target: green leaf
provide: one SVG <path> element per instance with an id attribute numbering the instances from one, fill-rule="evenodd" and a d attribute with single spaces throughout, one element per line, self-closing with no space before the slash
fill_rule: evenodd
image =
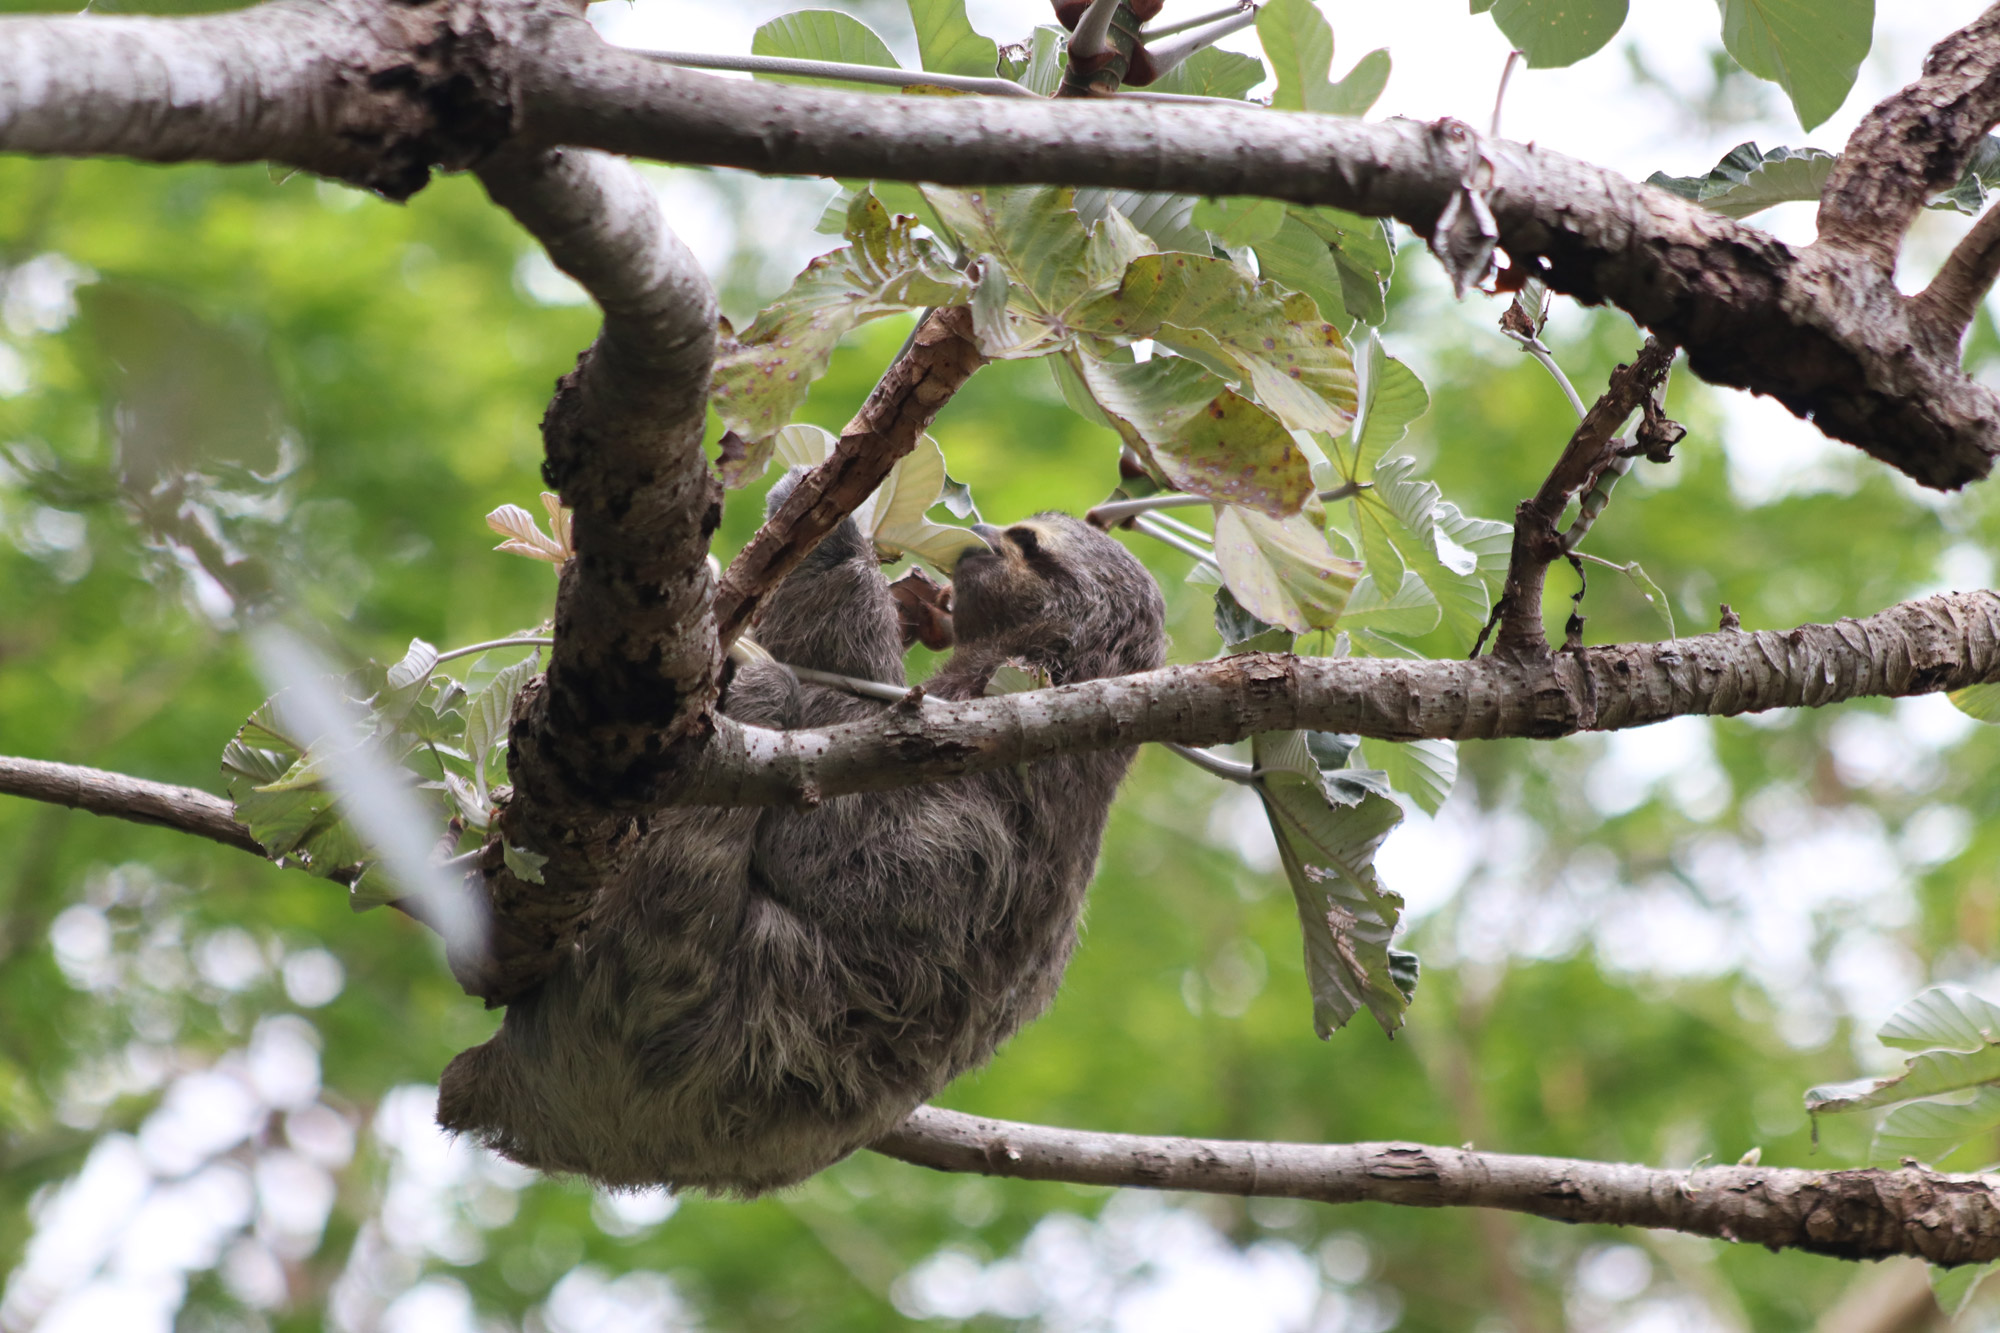
<path id="1" fill-rule="evenodd" d="M 1457 746 L 1453 741 L 1428 739 L 1399 743 L 1370 738 L 1361 743 L 1371 766 L 1384 772 L 1391 787 L 1407 795 L 1425 812 L 1435 815 L 1454 787 L 1458 771 Z"/>
<path id="2" fill-rule="evenodd" d="M 1130 263 L 1118 288 L 1077 309 L 1075 326 L 1097 336 L 1121 341 L 1149 337 L 1227 376 L 1247 381 L 1247 393 L 1292 429 L 1344 431 L 1355 406 L 1355 375 L 1339 330 L 1321 318 L 1311 298 L 1253 280 L 1228 260 L 1175 253 L 1139 256 Z"/>
<path id="3" fill-rule="evenodd" d="M 1390 54 L 1386 47 L 1365 54 L 1343 79 L 1330 85 L 1310 109 L 1326 114 L 1360 118 L 1372 107 L 1384 91 L 1392 69 Z"/>
<path id="4" fill-rule="evenodd" d="M 1381 586 L 1372 574 L 1363 576 L 1355 585 L 1341 615 L 1342 628 L 1415 637 L 1435 629 L 1440 619 L 1440 604 L 1415 571 L 1404 570 L 1393 594 L 1385 597 L 1380 591 Z"/>
<path id="5" fill-rule="evenodd" d="M 1206 255 L 1211 253 L 1207 234 L 1192 223 L 1192 213 L 1198 198 L 1186 195 L 1088 189 L 1076 191 L 1076 209 L 1085 222 L 1093 223 L 1102 218 L 1107 208 L 1114 208 L 1141 233 L 1151 239 L 1161 251 L 1176 250 Z"/>
<path id="6" fill-rule="evenodd" d="M 1990 134 L 1980 140 L 1956 184 L 1926 206 L 1935 209 L 1953 209 L 1967 216 L 1975 215 L 1984 210 L 1989 189 L 2000 185 L 2000 139 Z"/>
<path id="7" fill-rule="evenodd" d="M 1447 563 L 1439 551 L 1438 538 L 1441 503 L 1436 484 L 1415 478 L 1415 461 L 1407 456 L 1385 461 L 1376 468 L 1373 486 L 1351 498 L 1350 509 L 1370 571 L 1381 582 L 1407 568 L 1430 591 L 1439 609 L 1441 620 L 1463 644 L 1470 645 L 1486 621 L 1491 596 L 1476 562 L 1469 567 Z M 1396 632 L 1378 623 L 1371 628 Z M 1507 533 L 1507 547 L 1511 551 L 1511 532 Z"/>
<path id="8" fill-rule="evenodd" d="M 429 683 L 438 662 L 438 649 L 419 638 L 413 638 L 404 658 L 387 670 L 384 689 L 378 693 L 372 703 L 375 713 L 388 720 L 397 721 L 405 716 Z"/>
<path id="9" fill-rule="evenodd" d="M 507 735 L 516 696 L 537 671 L 539 653 L 531 651 L 527 657 L 499 672 L 486 687 L 470 697 L 466 706 L 466 728 L 462 746 L 470 758 L 475 782 L 483 797 L 485 776 L 489 764 Z"/>
<path id="10" fill-rule="evenodd" d="M 1237 506 L 1217 506 L 1215 526 L 1215 556 L 1226 585 L 1245 609 L 1265 622 L 1299 633 L 1332 628 L 1338 621 L 1363 570 L 1356 562 L 1338 557 L 1328 545 L 1323 530 L 1305 513 L 1279 521 Z"/>
<path id="11" fill-rule="evenodd" d="M 1973 685 L 1948 693 L 1947 697 L 1960 711 L 1981 722 L 1990 724 L 2000 722 L 2000 682 L 1987 682 Z"/>
<path id="12" fill-rule="evenodd" d="M 1551 68 L 1571 65 L 1600 50 L 1620 30 L 1627 16 L 1627 0 L 1497 0 L 1489 7 L 1504 36 L 1525 54 L 1530 68 Z"/>
<path id="13" fill-rule="evenodd" d="M 1386 225 L 1382 220 L 1365 218 L 1333 208 L 1292 206 L 1290 215 L 1328 245 L 1330 255 L 1341 273 L 1343 302 L 1351 316 L 1372 325 L 1381 323 L 1386 316 L 1386 291 L 1394 266 L 1394 247 Z"/>
<path id="14" fill-rule="evenodd" d="M 910 454 L 898 461 L 874 493 L 853 512 L 856 522 L 870 538 L 884 563 L 913 554 L 948 572 L 966 550 L 985 546 L 981 538 L 967 529 L 933 523 L 924 516 L 941 499 L 947 480 L 945 459 L 935 440 L 925 433 Z"/>
<path id="15" fill-rule="evenodd" d="M 1352 473 L 1342 478 L 1351 482 L 1370 481 L 1387 450 L 1404 439 L 1410 424 L 1422 416 L 1431 406 L 1427 391 L 1419 377 L 1402 362 L 1389 355 L 1371 329 L 1357 359 L 1359 423 L 1353 434 Z"/>
<path id="16" fill-rule="evenodd" d="M 1217 587 L 1214 594 L 1213 622 L 1227 654 L 1250 652 L 1290 652 L 1295 637 L 1283 628 L 1268 624 L 1245 609 L 1226 586 Z"/>
<path id="17" fill-rule="evenodd" d="M 1039 96 L 1051 97 L 1060 83 L 1067 63 L 1066 44 L 1068 35 L 1060 28 L 1040 25 L 1032 34 L 1032 49 L 1028 60 L 1018 73 L 1006 75 Z"/>
<path id="18" fill-rule="evenodd" d="M 1254 245 L 1275 236 L 1287 219 L 1287 206 L 1280 201 L 1245 197 L 1216 199 L 1202 199 L 1194 205 L 1191 217 L 1192 224 L 1209 232 L 1224 248 L 1238 248 Z"/>
<path id="19" fill-rule="evenodd" d="M 1277 84 L 1270 103 L 1275 110 L 1303 111 L 1315 109 L 1312 103 L 1327 90 L 1334 45 L 1331 27 L 1312 0 L 1268 0 L 1258 12 L 1255 27 Z"/>
<path id="20" fill-rule="evenodd" d="M 837 437 L 824 428 L 806 423 L 794 423 L 783 428 L 772 437 L 772 456 L 782 469 L 788 470 L 794 467 L 817 467 L 829 457 L 837 443 Z"/>
<path id="21" fill-rule="evenodd" d="M 1933 1296 L 1945 1316 L 1950 1319 L 1955 1319 L 1969 1308 L 1975 1293 L 1986 1279 L 2000 1269 L 2000 1261 L 1976 1265 L 1963 1265 L 1951 1268 L 1933 1266 L 1929 1269 Z"/>
<path id="22" fill-rule="evenodd" d="M 901 68 L 881 38 L 864 24 L 849 15 L 834 10 L 804 10 L 781 16 L 760 26 L 753 35 L 752 54 L 893 68 Z M 776 82 L 882 92 L 878 86 L 787 75 L 758 74 L 758 78 Z"/>
<path id="23" fill-rule="evenodd" d="M 1897 1107 L 1885 1117 L 1874 1138 L 1871 1155 L 1876 1161 L 1893 1162 L 1909 1157 L 1933 1166 L 1976 1138 L 1984 1144 L 1980 1169 L 1991 1164 L 1993 1132 L 2000 1129 L 2000 1088 L 1989 1085 L 1977 1088 L 1966 1102 L 1916 1101 Z"/>
<path id="24" fill-rule="evenodd" d="M 1818 201 L 1837 158 L 1817 148 L 1791 149 L 1779 146 L 1766 155 L 1752 141 L 1736 146 L 1704 177 L 1672 177 L 1656 171 L 1646 181 L 1728 216 L 1742 218 L 1783 202 Z"/>
<path id="25" fill-rule="evenodd" d="M 1287 430 L 1263 408 L 1229 389 L 1221 379 L 1185 358 L 1157 355 L 1142 364 L 1115 364 L 1080 356 L 1082 381 L 1099 409 L 1124 423 L 1175 488 L 1222 503 L 1249 505 L 1275 518 L 1298 512 L 1314 491 L 1310 465 Z"/>
<path id="26" fill-rule="evenodd" d="M 507 868 L 518 878 L 527 883 L 544 884 L 543 868 L 549 858 L 545 855 L 533 852 L 525 848 L 503 842 L 503 861 Z"/>
<path id="27" fill-rule="evenodd" d="M 849 246 L 814 260 L 785 295 L 763 312 L 739 340 L 724 321 L 712 382 L 712 401 L 725 427 L 749 442 L 765 440 L 787 424 L 827 366 L 838 340 L 860 323 L 893 313 L 963 303 L 971 292 L 971 281 L 953 269 L 932 241 L 915 237 L 913 220 L 891 216 L 872 193 L 857 193 L 849 210 Z"/>
<path id="28" fill-rule="evenodd" d="M 1260 275 L 1284 288 L 1309 296 L 1323 317 L 1332 318 L 1343 312 L 1350 320 L 1363 317 L 1347 307 L 1342 273 L 1332 247 L 1288 212 L 1276 233 L 1254 245 Z"/>
<path id="29" fill-rule="evenodd" d="M 1875 0 L 1721 0 L 1723 44 L 1731 56 L 1750 73 L 1778 84 L 1786 92 L 1803 127 L 1810 130 L 1828 119 L 1842 105 L 1871 46 Z"/>
<path id="30" fill-rule="evenodd" d="M 2000 1006 L 1958 986 L 1943 986 L 1926 990 L 1900 1006 L 1878 1030 L 1877 1039 L 1891 1048 L 1920 1051 L 1937 1047 L 1972 1052 L 2000 1039 Z"/>
<path id="31" fill-rule="evenodd" d="M 1075 209 L 1074 192 L 1066 188 L 1031 187 L 966 190 L 926 187 L 924 194 L 966 254 L 981 256 L 987 275 L 996 267 L 1006 280 L 1003 326 L 989 290 L 979 292 L 989 308 L 975 313 L 982 353 L 1007 358 L 1036 355 L 1067 343 L 1080 323 L 1080 312 L 1113 291 L 1134 260 L 1152 250 L 1151 243 L 1116 211 L 1107 212 L 1095 227 L 1087 227 Z"/>
<path id="32" fill-rule="evenodd" d="M 1147 86 L 1148 91 L 1233 100 L 1239 100 L 1266 78 L 1265 66 L 1252 56 L 1209 46 L 1198 52 Z"/>
<path id="33" fill-rule="evenodd" d="M 290 734 L 277 709 L 282 694 L 266 701 L 249 717 L 223 751 L 222 768 L 236 816 L 273 857 L 324 878 L 355 869 L 365 860 L 365 851 L 357 835 L 338 814 L 331 791 L 313 787 L 267 790 L 305 762 L 307 745 Z"/>
<path id="34" fill-rule="evenodd" d="M 1963 1093 L 2000 1079 L 2000 1008 L 1958 987 L 1936 987 L 1919 995 L 1892 1015 L 1879 1034 L 1887 1045 L 1919 1052 L 1908 1059 L 1901 1074 L 1811 1089 L 1805 1094 L 1808 1113 L 1840 1113 L 1880 1107 L 1950 1093 Z"/>
<path id="35" fill-rule="evenodd" d="M 1388 945 L 1400 918 L 1402 898 L 1381 886 L 1373 862 L 1382 840 L 1404 817 L 1396 802 L 1368 790 L 1349 791 L 1353 801 L 1335 799 L 1299 732 L 1262 733 L 1252 737 L 1253 762 L 1260 774 L 1257 785 L 1280 848 L 1281 860 L 1294 894 L 1304 936 L 1305 966 L 1313 999 L 1315 1030 L 1325 1039 L 1365 1007 L 1390 1035 L 1402 1025 L 1410 996 L 1395 972 L 1410 980 L 1408 964 L 1393 968 Z"/>
<path id="36" fill-rule="evenodd" d="M 998 60 L 998 49 L 994 41 L 977 33 L 967 18 L 963 0 L 907 0 L 918 43 L 922 68 L 928 72 L 990 77 L 994 75 Z"/>

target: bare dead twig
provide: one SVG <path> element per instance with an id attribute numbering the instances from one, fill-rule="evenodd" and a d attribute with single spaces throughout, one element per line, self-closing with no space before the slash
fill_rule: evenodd
<path id="1" fill-rule="evenodd" d="M 1981 301 L 2000 275 L 2000 205 L 1985 211 L 1953 250 L 1931 283 L 1911 300 L 1913 321 L 1932 332 L 1938 354 L 1957 353 L 1959 341 L 1970 324 Z"/>

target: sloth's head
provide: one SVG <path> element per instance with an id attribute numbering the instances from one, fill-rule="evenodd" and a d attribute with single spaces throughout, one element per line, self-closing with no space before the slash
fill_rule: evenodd
<path id="1" fill-rule="evenodd" d="M 1002 529 L 981 523 L 973 529 L 987 544 L 960 557 L 953 572 L 953 630 L 960 644 L 990 644 L 1010 655 L 1024 656 L 1049 666 L 1058 682 L 1151 669 L 1159 665 L 1164 654 L 1163 603 L 1158 587 L 1140 562 L 1108 535 L 1068 515 L 1049 511 Z"/>

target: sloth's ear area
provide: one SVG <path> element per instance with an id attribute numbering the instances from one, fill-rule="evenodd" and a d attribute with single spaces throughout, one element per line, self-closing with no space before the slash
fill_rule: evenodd
<path id="1" fill-rule="evenodd" d="M 764 512 L 767 519 L 783 504 L 809 469 L 803 465 L 796 465 L 775 481 L 767 493 Z"/>

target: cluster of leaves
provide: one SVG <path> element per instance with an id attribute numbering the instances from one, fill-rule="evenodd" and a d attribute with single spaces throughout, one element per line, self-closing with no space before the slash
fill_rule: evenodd
<path id="1" fill-rule="evenodd" d="M 408 782 L 409 799 L 420 804 L 436 827 L 457 830 L 459 843 L 477 846 L 492 822 L 495 787 L 504 782 L 507 733 L 515 697 L 537 670 L 538 651 L 509 663 L 504 649 L 479 654 L 461 677 L 444 673 L 438 649 L 416 638 L 401 661 L 386 667 L 372 662 L 338 679 L 296 684 L 261 704 L 223 751 L 222 766 L 237 817 L 276 860 L 349 885 L 351 904 L 358 910 L 396 900 L 407 892 L 379 867 L 377 849 L 370 848 L 337 803 L 338 789 L 364 750 Z M 341 704 L 341 726 L 320 728 L 305 720 L 310 710 L 289 707 L 288 693 L 301 689 L 323 689 Z M 540 880 L 535 854 L 509 848 L 508 863 L 527 879 Z"/>

